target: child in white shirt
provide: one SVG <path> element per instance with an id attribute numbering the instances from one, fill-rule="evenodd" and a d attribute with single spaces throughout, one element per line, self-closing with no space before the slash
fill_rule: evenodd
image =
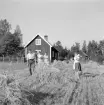
<path id="1" fill-rule="evenodd" d="M 75 71 L 75 76 L 78 81 L 80 79 L 80 75 L 82 72 L 81 64 L 80 61 L 79 61 L 81 56 L 78 54 L 76 54 L 74 58 L 74 61 L 73 68 Z"/>

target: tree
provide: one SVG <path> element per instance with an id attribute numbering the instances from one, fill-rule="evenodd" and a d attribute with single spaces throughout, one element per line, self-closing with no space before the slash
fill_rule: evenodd
<path id="1" fill-rule="evenodd" d="M 91 57 L 92 48 L 92 44 L 90 40 L 87 47 L 88 51 L 88 56 Z"/>
<path id="2" fill-rule="evenodd" d="M 5 18 L 4 20 L 0 20 L 0 54 L 5 54 L 5 52 L 6 44 L 4 44 L 5 42 L 4 41 L 5 37 L 9 35 L 10 33 L 11 25 Z"/>
<path id="3" fill-rule="evenodd" d="M 0 35 L 4 36 L 5 34 L 6 36 L 9 31 L 10 33 L 11 25 L 5 18 L 4 20 L 0 20 Z"/>
<path id="4" fill-rule="evenodd" d="M 92 40 L 92 54 L 96 57 L 97 56 L 98 48 L 98 43 L 94 40 Z"/>
<path id="5" fill-rule="evenodd" d="M 15 30 L 14 33 L 20 40 L 20 45 L 21 47 L 23 43 L 21 30 L 19 25 L 17 25 Z"/>
<path id="6" fill-rule="evenodd" d="M 104 40 L 100 40 L 99 43 L 99 48 L 102 53 L 103 57 L 104 55 Z"/>
<path id="7" fill-rule="evenodd" d="M 96 41 L 92 40 L 93 41 L 89 41 L 88 46 L 88 54 L 90 58 L 90 59 L 95 61 L 99 59 L 99 56 L 101 59 L 102 53 L 98 43 Z"/>
<path id="8" fill-rule="evenodd" d="M 70 50 L 69 51 L 68 49 L 67 58 L 68 59 L 69 59 L 75 56 L 74 55 Z"/>
<path id="9" fill-rule="evenodd" d="M 22 45 L 22 36 L 21 31 L 19 25 L 17 25 L 15 30 L 13 34 L 10 32 L 11 26 L 7 20 L 5 18 L 4 20 L 0 20 L 0 40 L 1 38 L 0 43 L 0 55 L 8 56 L 19 55 L 23 55 L 24 53 L 24 47 Z"/>
<path id="10" fill-rule="evenodd" d="M 82 51 L 85 53 L 87 53 L 87 47 L 85 39 L 82 46 Z"/>
<path id="11" fill-rule="evenodd" d="M 15 55 L 19 50 L 20 45 L 19 47 L 20 41 L 20 39 L 13 34 L 9 33 L 7 36 L 3 37 L 3 38 L 2 42 L 0 46 L 1 50 L 0 51 L 2 54 L 2 55 L 9 56 Z"/>
<path id="12" fill-rule="evenodd" d="M 60 60 L 64 60 L 67 56 L 68 52 L 68 49 L 65 47 L 64 49 L 60 41 L 58 41 L 52 46 L 55 47 L 59 52 L 59 58 Z"/>
<path id="13" fill-rule="evenodd" d="M 59 55 L 60 55 L 60 58 L 61 56 L 64 60 L 67 56 L 68 54 L 68 50 L 65 46 L 65 48 L 63 48 Z"/>
<path id="14" fill-rule="evenodd" d="M 57 41 L 53 46 L 60 52 L 63 50 L 63 47 L 60 41 Z"/>
<path id="15" fill-rule="evenodd" d="M 77 52 L 77 54 L 80 50 L 80 43 L 77 43 L 76 41 L 75 46 L 74 44 L 71 48 L 71 52 L 73 53 Z"/>

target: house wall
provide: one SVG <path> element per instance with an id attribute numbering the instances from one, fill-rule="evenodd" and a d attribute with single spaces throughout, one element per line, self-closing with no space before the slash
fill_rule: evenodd
<path id="1" fill-rule="evenodd" d="M 54 60 L 58 60 L 58 51 L 52 47 L 51 56 L 52 61 L 51 59 L 52 63 Z"/>
<path id="2" fill-rule="evenodd" d="M 48 59 L 50 62 L 50 45 L 43 40 L 40 36 L 37 36 L 27 47 L 27 51 L 30 50 L 34 52 L 36 50 L 41 50 L 41 54 L 44 55 L 46 53 L 48 55 Z M 36 39 L 41 39 L 41 45 L 36 45 L 35 42 Z M 25 47 L 25 49 L 26 49 L 26 48 Z"/>

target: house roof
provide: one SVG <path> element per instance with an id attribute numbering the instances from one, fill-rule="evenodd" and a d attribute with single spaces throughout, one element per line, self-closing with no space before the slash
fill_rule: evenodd
<path id="1" fill-rule="evenodd" d="M 80 54 L 83 56 L 87 57 L 88 55 L 82 51 L 80 51 Z"/>
<path id="2" fill-rule="evenodd" d="M 36 39 L 37 36 L 39 36 L 51 47 L 53 47 L 52 44 L 49 43 L 45 38 L 40 35 L 36 35 L 25 47 L 27 47 L 32 41 Z"/>

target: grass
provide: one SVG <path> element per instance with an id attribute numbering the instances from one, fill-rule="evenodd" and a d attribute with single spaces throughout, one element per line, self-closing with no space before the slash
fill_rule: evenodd
<path id="1" fill-rule="evenodd" d="M 0 73 L 4 74 L 2 73 L 10 74 L 14 74 L 19 71 L 19 72 L 23 72 L 28 68 L 26 64 L 22 63 L 12 63 L 4 62 L 0 62 Z"/>
<path id="2" fill-rule="evenodd" d="M 59 61 L 57 62 L 52 63 L 54 64 L 48 65 L 48 66 L 43 63 L 39 64 L 35 69 L 32 76 L 29 76 L 29 72 L 26 64 L 18 63 L 11 63 L 13 64 L 7 63 L 0 63 L 0 71 L 2 75 L 3 71 L 7 71 L 6 74 L 7 72 L 6 78 L 0 76 L 0 90 L 2 90 L 2 92 L 0 92 L 0 100 L 2 100 L 4 104 L 5 103 L 12 105 L 103 105 L 104 101 L 104 74 L 103 76 L 104 71 L 103 70 L 104 66 L 97 65 L 96 63 L 92 62 L 93 63 L 82 64 L 83 71 L 84 75 L 81 77 L 80 81 L 76 82 L 74 74 L 74 72 L 72 69 L 72 63 L 67 63 Z"/>
<path id="3" fill-rule="evenodd" d="M 18 63 L 6 62 L 0 62 L 0 69 L 4 69 L 3 70 L 7 69 L 18 70 L 27 68 L 27 65 L 24 63 Z"/>

